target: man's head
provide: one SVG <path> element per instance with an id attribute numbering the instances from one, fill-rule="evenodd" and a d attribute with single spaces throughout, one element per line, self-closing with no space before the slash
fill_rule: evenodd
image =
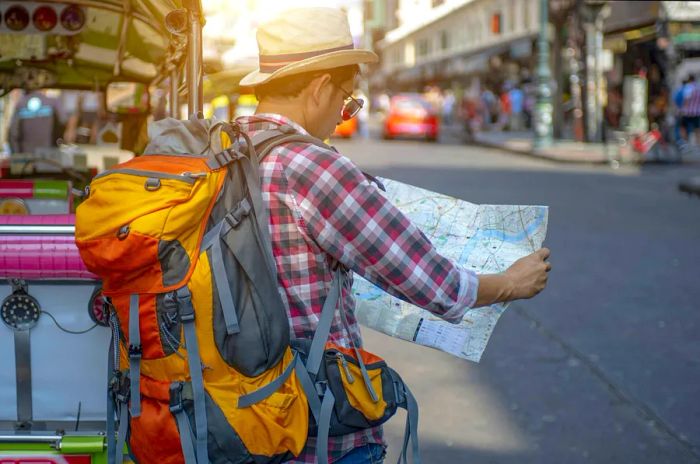
<path id="1" fill-rule="evenodd" d="M 260 101 L 258 112 L 273 112 L 287 116 L 303 126 L 313 135 L 320 138 L 327 138 L 341 120 L 341 112 L 345 101 L 351 97 L 360 64 L 376 62 L 378 57 L 372 51 L 355 49 L 347 18 L 341 10 L 330 8 L 301 8 L 287 11 L 276 18 L 260 26 L 257 33 L 259 52 L 259 68 L 242 79 L 241 85 L 253 87 Z M 349 101 L 356 106 L 356 102 Z"/>
<path id="2" fill-rule="evenodd" d="M 313 71 L 272 80 L 255 88 L 255 93 L 260 103 L 260 112 L 275 112 L 292 116 L 298 122 L 303 125 L 309 133 L 319 138 L 324 139 L 330 136 L 336 127 L 342 120 L 343 109 L 353 92 L 355 83 L 355 79 L 359 71 L 359 65 L 349 65 L 322 71 Z"/>

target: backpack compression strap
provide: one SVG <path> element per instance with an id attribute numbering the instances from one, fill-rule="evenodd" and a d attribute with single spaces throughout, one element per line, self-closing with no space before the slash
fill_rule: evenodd
<path id="1" fill-rule="evenodd" d="M 208 433 L 205 396 L 205 392 L 203 383 L 202 366 L 195 328 L 195 314 L 189 289 L 186 285 L 175 291 L 181 318 L 188 356 L 188 362 L 194 401 L 195 433 L 195 450 L 198 464 L 209 464 L 207 442 Z M 183 437 L 181 432 L 181 441 L 190 438 L 187 436 Z"/>

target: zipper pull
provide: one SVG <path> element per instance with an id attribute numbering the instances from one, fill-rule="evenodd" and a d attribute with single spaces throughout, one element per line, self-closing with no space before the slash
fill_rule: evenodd
<path id="1" fill-rule="evenodd" d="M 355 380 L 354 377 L 350 371 L 348 366 L 347 361 L 342 353 L 338 353 L 337 352 L 336 357 L 338 360 L 339 364 L 345 372 L 346 380 L 347 378 L 348 383 L 353 384 Z"/>
<path id="2" fill-rule="evenodd" d="M 208 174 L 205 172 L 191 172 L 187 171 L 180 174 L 183 176 L 196 179 L 197 178 L 205 177 Z"/>

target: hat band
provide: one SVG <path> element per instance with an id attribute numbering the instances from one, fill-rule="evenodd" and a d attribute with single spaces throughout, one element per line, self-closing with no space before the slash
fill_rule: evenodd
<path id="1" fill-rule="evenodd" d="M 260 55 L 259 60 L 259 64 L 260 72 L 265 73 L 272 73 L 290 64 L 318 56 L 338 51 L 349 50 L 354 49 L 353 43 L 345 46 L 326 49 L 308 52 L 288 54 L 268 55 Z"/>

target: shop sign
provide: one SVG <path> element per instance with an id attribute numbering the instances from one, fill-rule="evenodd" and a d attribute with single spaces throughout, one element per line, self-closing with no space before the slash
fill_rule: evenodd
<path id="1" fill-rule="evenodd" d="M 678 46 L 693 46 L 700 47 L 700 25 L 691 23 L 676 23 L 678 22 L 669 24 L 669 33 L 674 44 Z"/>
<path id="2" fill-rule="evenodd" d="M 700 21 L 700 3 L 693 1 L 663 1 L 663 5 L 666 12 L 666 17 L 671 21 Z"/>
<path id="3" fill-rule="evenodd" d="M 627 52 L 627 40 L 621 35 L 614 36 L 606 37 L 603 44 L 604 49 L 609 50 L 615 54 L 621 54 Z"/>

